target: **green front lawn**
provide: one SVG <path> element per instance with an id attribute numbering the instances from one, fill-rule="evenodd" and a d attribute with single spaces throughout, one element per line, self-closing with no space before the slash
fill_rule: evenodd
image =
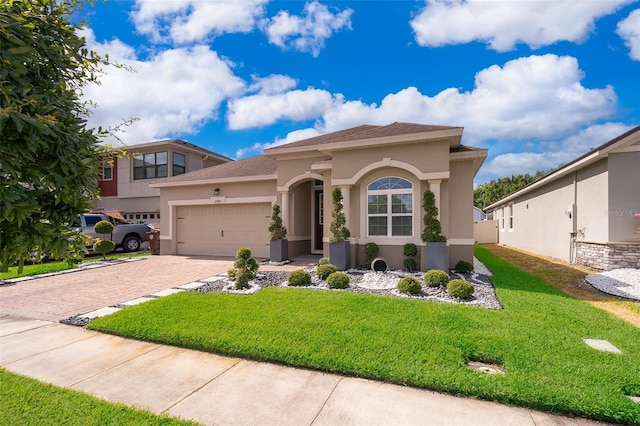
<path id="1" fill-rule="evenodd" d="M 147 411 L 132 409 L 122 404 L 110 403 L 77 391 L 61 388 L 0 369 L 0 425 L 71 425 L 86 426 L 93 425 L 97 426 L 108 425 L 196 425 L 198 423 L 179 420 L 166 416 L 159 416 Z"/>
<path id="2" fill-rule="evenodd" d="M 610 421 L 640 424 L 640 406 L 624 395 L 640 395 L 640 329 L 572 297 L 500 259 L 483 248 L 476 248 L 476 256 L 494 272 L 493 281 L 505 310 L 493 311 L 478 307 L 331 291 L 320 291 L 286 288 L 267 288 L 251 296 L 220 293 L 182 293 L 127 308 L 112 315 L 91 321 L 88 328 L 125 336 L 234 356 L 375 379 L 551 411 Z M 488 361 L 504 366 L 506 375 L 489 375 L 465 367 L 466 360 Z M 601 352 L 584 345 L 582 338 L 606 339 L 622 350 L 622 355 Z"/>

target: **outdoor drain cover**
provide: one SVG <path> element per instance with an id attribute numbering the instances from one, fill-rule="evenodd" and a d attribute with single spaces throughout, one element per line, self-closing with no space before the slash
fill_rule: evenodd
<path id="1" fill-rule="evenodd" d="M 639 404 L 640 404 L 640 396 L 635 396 L 627 395 L 634 403 Z"/>
<path id="2" fill-rule="evenodd" d="M 622 352 L 616 347 L 612 344 L 606 340 L 593 339 L 583 338 L 584 343 L 593 348 L 601 351 L 614 353 L 621 354 Z"/>
<path id="3" fill-rule="evenodd" d="M 503 370 L 500 366 L 476 361 L 469 361 L 465 364 L 472 369 L 489 374 L 505 374 Z"/>

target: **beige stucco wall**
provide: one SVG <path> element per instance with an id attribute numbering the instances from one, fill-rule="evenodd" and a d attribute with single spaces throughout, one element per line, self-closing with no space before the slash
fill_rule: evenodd
<path id="1" fill-rule="evenodd" d="M 576 173 L 577 182 L 576 193 L 576 236 L 578 240 L 590 241 L 603 243 L 609 241 L 609 232 L 607 224 L 608 198 L 608 160 L 604 159 Z"/>
<path id="2" fill-rule="evenodd" d="M 608 184 L 609 198 L 609 205 L 606 213 L 609 221 L 609 241 L 620 242 L 638 241 L 633 234 L 640 225 L 640 220 L 635 219 L 635 214 L 640 214 L 640 152 L 613 153 L 609 155 L 609 180 Z"/>

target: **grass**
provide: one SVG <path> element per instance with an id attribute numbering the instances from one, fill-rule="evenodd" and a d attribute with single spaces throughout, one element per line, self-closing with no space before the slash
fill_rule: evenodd
<path id="1" fill-rule="evenodd" d="M 4 280 L 29 276 L 39 275 L 78 268 L 75 264 L 70 265 L 63 261 L 52 261 L 54 262 L 37 263 L 29 265 L 25 265 L 21 274 L 18 274 L 18 266 L 8 268 L 8 272 L 0 272 L 0 280 Z M 105 257 L 108 259 L 114 259 L 144 256 L 149 255 L 149 253 L 121 253 L 117 254 L 112 254 Z M 82 261 L 85 263 L 102 260 L 102 256 L 86 258 Z"/>
<path id="2" fill-rule="evenodd" d="M 633 403 L 625 394 L 640 395 L 640 329 L 568 295 L 539 278 L 522 271 L 479 246 L 475 255 L 494 272 L 493 281 L 504 309 L 496 311 L 477 307 L 350 293 L 278 288 L 267 288 L 251 296 L 220 293 L 181 293 L 131 307 L 91 322 L 88 328 L 119 335 L 233 356 L 380 380 L 554 412 L 613 422 L 640 424 L 640 405 Z M 466 360 L 493 362 L 504 367 L 506 375 L 489 375 L 466 368 Z M 583 344 L 582 338 L 606 339 L 624 352 L 620 355 L 596 351 Z"/>
<path id="3" fill-rule="evenodd" d="M 175 419 L 165 415 L 159 416 L 147 411 L 130 408 L 122 404 L 111 403 L 74 390 L 64 389 L 0 369 L 0 410 L 2 417 L 0 424 L 9 425 L 71 425 L 94 426 L 111 425 L 195 425 L 198 423 Z"/>
<path id="4" fill-rule="evenodd" d="M 485 245 L 484 248 L 515 266 L 541 279 L 568 294 L 614 314 L 640 327 L 640 302 L 622 298 L 601 292 L 588 285 L 583 285 L 583 278 L 592 271 L 571 266 L 502 246 L 496 245 Z"/>

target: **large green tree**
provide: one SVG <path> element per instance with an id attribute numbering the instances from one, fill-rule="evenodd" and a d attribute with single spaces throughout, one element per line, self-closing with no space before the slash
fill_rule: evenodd
<path id="1" fill-rule="evenodd" d="M 71 18 L 85 3 L 77 0 L 0 0 L 0 264 L 4 267 L 17 263 L 21 266 L 34 250 L 59 258 L 71 259 L 74 253 L 81 249 L 84 242 L 78 233 L 71 231 L 68 226 L 78 214 L 91 207 L 91 202 L 97 194 L 97 181 L 102 150 L 98 144 L 98 134 L 86 126 L 87 108 L 80 99 L 82 88 L 96 80 L 102 60 L 87 48 L 84 40 L 78 32 L 82 24 L 72 22 Z"/>
<path id="2" fill-rule="evenodd" d="M 474 191 L 474 205 L 482 209 L 491 204 L 522 188 L 527 185 L 544 176 L 546 172 L 537 171 L 534 175 L 528 174 L 521 174 L 490 181 L 488 183 L 477 186 Z"/>

